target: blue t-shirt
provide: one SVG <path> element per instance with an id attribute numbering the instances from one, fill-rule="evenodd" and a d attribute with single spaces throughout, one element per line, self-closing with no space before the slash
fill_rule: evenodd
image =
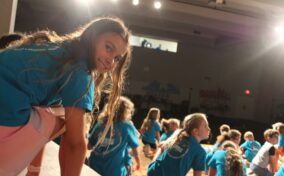
<path id="1" fill-rule="evenodd" d="M 142 140 L 143 140 L 149 143 L 154 144 L 156 143 L 156 134 L 158 131 L 159 133 L 161 129 L 159 123 L 156 121 L 152 122 L 151 122 L 150 126 L 147 131 L 145 131 L 142 135 Z"/>
<path id="2" fill-rule="evenodd" d="M 106 138 L 103 143 L 99 146 L 92 150 L 91 155 L 89 160 L 90 162 L 90 167 L 92 168 L 101 175 L 108 176 L 116 175 L 121 176 L 128 174 L 125 165 L 125 160 L 127 153 L 127 147 L 133 148 L 137 148 L 139 144 L 139 140 L 137 135 L 136 130 L 133 124 L 129 122 L 115 122 L 113 130 L 112 135 L 110 135 L 110 132 L 108 133 Z M 104 125 L 98 122 L 93 129 L 89 138 L 89 143 L 92 147 L 98 142 L 98 136 L 100 136 L 104 129 Z M 114 136 L 112 138 L 109 136 Z"/>
<path id="3" fill-rule="evenodd" d="M 208 164 L 209 166 L 210 167 L 214 169 L 215 171 L 216 169 L 216 176 L 226 176 L 226 161 L 227 151 L 223 150 L 216 150 Z M 244 161 L 241 162 L 243 162 L 243 166 L 242 168 L 243 172 L 243 176 L 247 175 L 246 174 L 246 167 Z"/>
<path id="4" fill-rule="evenodd" d="M 279 138 L 278 142 L 278 146 L 281 147 L 283 147 L 284 149 L 284 135 L 282 134 L 280 134 L 278 138 Z"/>
<path id="5" fill-rule="evenodd" d="M 79 62 L 75 65 L 65 71 L 64 75 L 59 77 L 58 70 L 57 71 L 59 61 L 62 61 L 63 57 L 70 55 L 68 51 L 60 45 L 56 44 L 48 44 L 36 45 L 34 44 L 12 49 L 3 50 L 0 54 L 0 119 L 0 125 L 7 126 L 18 126 L 23 125 L 28 122 L 29 117 L 32 106 L 45 106 L 53 103 L 61 99 L 63 106 L 73 106 L 83 108 L 89 111 L 92 110 L 94 95 L 94 83 L 93 80 L 87 93 L 88 86 L 92 78 L 87 69 L 87 54 L 82 54 Z"/>
<path id="6" fill-rule="evenodd" d="M 187 173 L 191 168 L 197 171 L 202 171 L 204 170 L 205 162 L 205 157 L 206 153 L 204 149 L 203 148 L 194 137 L 191 136 L 179 142 L 163 152 L 156 160 L 149 165 L 148 170 L 148 176 L 185 176 Z"/>
<path id="7" fill-rule="evenodd" d="M 216 151 L 217 151 L 220 146 L 220 143 L 218 142 L 216 142 L 212 147 L 210 150 L 206 151 L 205 166 L 205 171 L 207 172 L 209 168 L 209 162 L 213 156 Z"/>
<path id="8" fill-rule="evenodd" d="M 284 176 L 284 165 L 283 163 L 277 172 L 274 176 Z"/>
<path id="9" fill-rule="evenodd" d="M 217 150 L 217 152 L 216 150 L 208 163 L 208 166 L 216 170 L 216 176 L 226 176 L 226 170 L 225 172 L 226 162 L 226 155 L 227 151 L 221 150 Z"/>
<path id="10" fill-rule="evenodd" d="M 252 160 L 255 156 L 261 147 L 261 145 L 258 141 L 254 141 L 248 140 L 246 141 L 239 147 L 243 148 L 244 152 L 244 156 L 245 156 L 247 160 L 251 162 Z"/>
<path id="11" fill-rule="evenodd" d="M 160 142 L 167 140 L 174 132 L 173 131 L 171 132 L 163 133 L 160 138 Z"/>

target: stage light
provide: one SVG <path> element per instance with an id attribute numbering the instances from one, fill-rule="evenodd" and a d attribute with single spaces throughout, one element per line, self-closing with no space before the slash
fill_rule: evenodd
<path id="1" fill-rule="evenodd" d="M 133 5 L 137 6 L 139 4 L 139 0 L 134 0 L 132 1 Z"/>
<path id="2" fill-rule="evenodd" d="M 274 29 L 275 32 L 278 33 L 283 33 L 284 31 L 284 30 L 283 26 L 276 26 Z"/>
<path id="3" fill-rule="evenodd" d="M 85 5 L 89 5 L 91 1 L 92 0 L 75 0 L 79 3 Z"/>
<path id="4" fill-rule="evenodd" d="M 154 0 L 154 6 L 156 9 L 160 9 L 161 7 L 161 2 L 156 0 L 155 2 Z"/>
<path id="5" fill-rule="evenodd" d="M 280 25 L 282 26 L 279 25 L 279 26 L 274 27 L 274 29 L 277 39 L 283 40 L 284 38 L 284 26 Z"/>

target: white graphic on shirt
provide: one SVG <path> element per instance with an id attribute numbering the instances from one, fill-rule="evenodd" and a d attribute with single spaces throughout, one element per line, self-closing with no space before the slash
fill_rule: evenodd
<path id="1" fill-rule="evenodd" d="M 107 136 L 103 142 L 97 147 L 93 150 L 93 153 L 97 155 L 106 155 L 112 152 L 119 147 L 122 141 L 122 136 L 120 131 L 116 129 L 113 129 L 113 131 L 111 135 L 107 135 Z M 102 134 L 102 132 L 101 132 L 97 135 L 99 139 Z"/>
<path id="2" fill-rule="evenodd" d="M 189 141 L 186 141 L 184 140 L 178 143 L 179 144 L 175 144 L 170 148 L 168 149 L 168 153 L 167 153 L 169 157 L 174 158 L 172 159 L 177 159 L 181 158 L 185 155 L 186 155 L 189 149 Z"/>

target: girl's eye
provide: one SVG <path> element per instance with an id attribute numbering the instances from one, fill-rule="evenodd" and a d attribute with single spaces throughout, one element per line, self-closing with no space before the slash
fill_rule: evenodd
<path id="1" fill-rule="evenodd" d="M 106 48 L 107 52 L 112 52 L 112 47 L 108 45 L 106 45 Z"/>

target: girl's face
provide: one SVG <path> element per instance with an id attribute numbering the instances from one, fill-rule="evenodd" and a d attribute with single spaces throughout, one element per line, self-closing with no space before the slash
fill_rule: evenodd
<path id="1" fill-rule="evenodd" d="M 274 135 L 273 137 L 268 139 L 268 143 L 269 142 L 274 145 L 278 143 L 278 135 Z"/>
<path id="2" fill-rule="evenodd" d="M 208 138 L 210 133 L 210 130 L 207 120 L 203 119 L 199 127 L 198 129 L 197 127 L 197 136 L 196 136 L 199 140 L 200 138 L 200 141 Z"/>
<path id="3" fill-rule="evenodd" d="M 95 53 L 94 57 L 96 66 L 96 70 L 100 73 L 106 72 L 112 70 L 116 63 L 120 61 L 127 51 L 127 43 L 123 40 L 121 36 L 115 33 L 110 32 L 101 34 L 95 42 L 94 49 Z"/>
<path id="4" fill-rule="evenodd" d="M 132 116 L 134 111 L 133 108 L 126 108 L 124 112 L 124 115 L 126 119 L 131 119 L 131 115 Z"/>
<path id="5" fill-rule="evenodd" d="M 232 140 L 238 147 L 241 141 L 241 136 L 237 136 L 236 138 Z"/>
<path id="6" fill-rule="evenodd" d="M 175 131 L 178 127 L 179 126 L 175 123 L 170 123 L 169 126 L 169 131 Z"/>

